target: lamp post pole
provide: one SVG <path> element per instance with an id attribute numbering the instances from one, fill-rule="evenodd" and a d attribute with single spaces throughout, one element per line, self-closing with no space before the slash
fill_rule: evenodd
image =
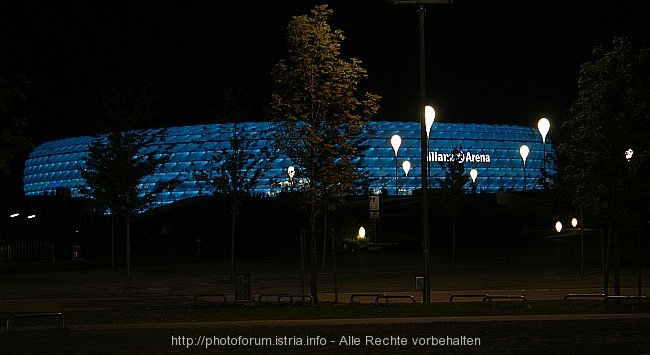
<path id="1" fill-rule="evenodd" d="M 523 162 L 523 167 L 524 187 L 524 191 L 528 190 L 527 189 L 526 178 L 526 159 L 530 151 L 527 145 L 523 144 L 520 148 L 519 152 Z"/>
<path id="2" fill-rule="evenodd" d="M 429 242 L 428 200 L 428 168 L 427 136 L 425 120 L 425 101 L 426 97 L 425 68 L 425 52 L 424 29 L 424 22 L 425 4 L 432 4 L 451 3 L 453 0 L 390 0 L 389 2 L 393 4 L 406 5 L 418 5 L 419 21 L 419 44 L 420 89 L 419 112 L 419 118 L 421 134 L 421 159 L 422 205 L 422 241 L 424 265 L 423 288 L 423 304 L 430 304 L 430 265 Z"/>
<path id="3" fill-rule="evenodd" d="M 426 150 L 427 176 L 431 177 L 429 160 L 428 158 L 430 149 L 430 135 L 431 129 L 435 119 L 435 110 L 432 106 L 426 105 L 424 108 L 425 111 L 424 118 L 427 139 L 426 142 Z M 428 183 L 426 187 L 430 187 Z"/>
<path id="4" fill-rule="evenodd" d="M 407 196 L 408 194 L 408 174 L 411 168 L 411 164 L 410 161 L 406 160 L 402 163 L 402 167 L 404 171 L 405 175 L 405 189 Z"/>
<path id="5" fill-rule="evenodd" d="M 426 131 L 425 115 L 426 85 L 425 60 L 424 18 L 425 10 L 424 4 L 420 3 L 418 8 L 419 16 L 419 26 L 420 58 L 419 62 L 420 68 L 420 92 L 419 109 L 420 115 L 419 119 L 421 134 L 421 160 L 422 194 L 422 229 L 424 270 L 423 289 L 423 304 L 430 304 L 430 251 L 428 209 L 428 154 L 427 150 L 428 142 Z"/>
<path id="6" fill-rule="evenodd" d="M 398 192 L 398 169 L 399 171 L 398 164 L 398 151 L 401 144 L 401 137 L 396 134 L 391 137 L 391 144 L 394 151 L 395 159 L 395 193 L 396 197 L 399 193 Z"/>
<path id="7" fill-rule="evenodd" d="M 550 129 L 550 122 L 547 118 L 543 117 L 538 121 L 538 129 L 542 138 L 543 142 L 543 170 L 545 175 L 544 176 L 544 188 L 546 188 L 546 145 L 545 143 L 546 137 Z"/>
<path id="8" fill-rule="evenodd" d="M 475 196 L 476 192 L 476 180 L 478 175 L 478 171 L 474 168 L 473 167 L 470 171 L 470 175 L 472 182 L 472 192 Z"/>
<path id="9" fill-rule="evenodd" d="M 640 217 L 637 215 L 638 224 L 637 241 L 637 295 L 640 296 L 642 295 L 642 275 L 641 252 L 641 238 L 642 230 L 640 221 Z M 632 173 L 633 175 L 634 170 L 632 158 L 633 158 L 633 151 L 631 148 L 625 151 L 625 157 L 627 161 L 628 165 L 628 176 L 630 188 L 633 188 Z"/>
<path id="10" fill-rule="evenodd" d="M 580 209 L 580 220 L 579 222 L 577 218 L 572 218 L 571 223 L 572 226 L 575 231 L 576 226 L 577 227 L 578 223 L 580 223 L 581 229 L 581 278 L 585 277 L 584 276 L 584 233 L 582 215 L 582 206 Z"/>
<path id="11" fill-rule="evenodd" d="M 292 191 L 293 191 L 293 187 L 294 183 L 293 178 L 295 174 L 295 170 L 294 166 L 290 166 L 287 168 L 287 172 L 289 179 L 289 190 Z"/>

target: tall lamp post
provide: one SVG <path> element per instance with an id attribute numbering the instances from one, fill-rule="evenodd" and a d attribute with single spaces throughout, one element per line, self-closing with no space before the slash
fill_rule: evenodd
<path id="1" fill-rule="evenodd" d="M 405 189 L 408 193 L 408 174 L 411 168 L 411 164 L 410 161 L 406 160 L 402 163 L 402 167 L 405 174 Z"/>
<path id="2" fill-rule="evenodd" d="M 289 166 L 287 169 L 287 174 L 289 178 L 289 185 L 290 189 L 293 189 L 294 183 L 293 179 L 295 174 L 295 170 L 294 166 Z"/>
<path id="3" fill-rule="evenodd" d="M 428 178 L 427 163 L 428 161 L 426 125 L 424 118 L 424 103 L 426 99 L 425 49 L 424 30 L 424 22 L 425 4 L 438 4 L 451 3 L 453 0 L 389 0 L 391 4 L 406 5 L 418 5 L 419 25 L 419 65 L 420 77 L 419 84 L 420 88 L 419 109 L 420 115 L 419 119 L 421 135 L 421 155 L 422 207 L 422 229 L 424 269 L 423 284 L 423 304 L 430 304 L 430 265 L 429 242 L 428 203 Z"/>
<path id="4" fill-rule="evenodd" d="M 478 175 L 478 171 L 474 168 L 472 168 L 469 173 L 470 177 L 472 180 L 472 190 L 473 194 L 476 194 L 476 180 Z"/>
<path id="5" fill-rule="evenodd" d="M 581 277 L 584 277 L 584 232 L 582 216 L 582 207 L 580 210 L 580 220 L 579 222 L 577 218 L 572 218 L 571 223 L 571 224 L 574 230 L 578 225 L 578 223 L 580 223 L 581 239 Z"/>
<path id="6" fill-rule="evenodd" d="M 538 122 L 538 129 L 542 138 L 543 144 L 543 169 L 546 174 L 546 147 L 545 143 L 546 137 L 550 129 L 550 121 L 546 118 L 542 117 Z M 546 182 L 546 178 L 544 178 L 544 182 Z"/>
<path id="7" fill-rule="evenodd" d="M 391 137 L 391 145 L 394 151 L 395 159 L 395 195 L 398 195 L 398 151 L 401 144 L 401 137 L 396 134 Z"/>
<path id="8" fill-rule="evenodd" d="M 431 129 L 435 119 L 435 111 L 433 107 L 427 104 L 424 109 L 425 109 L 425 126 L 427 138 L 426 143 L 426 154 L 427 174 L 430 178 L 430 166 L 429 157 L 430 145 L 429 145 Z M 429 187 L 429 185 L 426 186 Z"/>
<path id="9" fill-rule="evenodd" d="M 637 295 L 640 296 L 642 295 L 642 277 L 641 254 L 641 238 L 642 230 L 639 219 L 639 223 L 637 237 Z M 625 151 L 625 157 L 628 163 L 628 172 L 629 184 L 632 184 L 633 164 L 632 157 L 633 159 L 633 150 L 630 148 Z M 637 218 L 641 218 L 638 215 Z"/>
<path id="10" fill-rule="evenodd" d="M 524 184 L 524 190 L 525 192 L 527 188 L 526 179 L 526 159 L 530 151 L 527 145 L 526 146 L 525 144 L 520 147 L 519 152 L 523 162 L 523 166 Z"/>

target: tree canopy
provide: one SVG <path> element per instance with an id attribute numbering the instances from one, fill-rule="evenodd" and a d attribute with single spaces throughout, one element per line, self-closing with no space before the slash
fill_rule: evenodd
<path id="1" fill-rule="evenodd" d="M 647 186 L 647 178 L 642 178 L 648 158 L 650 139 L 650 53 L 647 48 L 636 50 L 628 38 L 614 38 L 610 48 L 598 47 L 594 50 L 595 59 L 581 65 L 579 76 L 577 100 L 572 105 L 569 118 L 562 127 L 567 134 L 566 139 L 557 146 L 559 187 L 564 188 L 577 208 L 581 206 L 596 216 L 620 218 L 627 209 L 625 205 L 629 202 L 631 173 L 635 173 L 635 183 Z M 625 153 L 629 149 L 635 151 L 631 162 L 626 161 Z M 633 162 L 635 169 L 631 169 Z"/>
<path id="2" fill-rule="evenodd" d="M 100 132 L 91 143 L 81 173 L 87 185 L 82 191 L 94 198 L 104 207 L 114 213 L 126 218 L 154 202 L 159 193 L 170 188 L 174 180 L 154 186 L 144 191 L 139 191 L 138 187 L 144 178 L 151 175 L 170 159 L 160 144 L 165 140 L 166 129 L 147 129 L 152 119 L 151 102 L 155 97 L 146 87 L 139 92 L 132 89 L 114 89 L 111 93 L 102 95 L 102 104 L 97 125 Z"/>
<path id="3" fill-rule="evenodd" d="M 277 123 L 276 146 L 290 158 L 307 184 L 302 185 L 308 205 L 318 204 L 325 196 L 342 195 L 358 189 L 366 174 L 360 167 L 361 159 L 365 149 L 360 138 L 366 123 L 377 112 L 379 96 L 368 92 L 360 93 L 360 82 L 367 77 L 367 71 L 361 67 L 361 61 L 355 58 L 348 60 L 341 58 L 340 47 L 344 37 L 342 31 L 331 29 L 328 21 L 333 12 L 324 4 L 311 10 L 311 16 L 305 15 L 294 17 L 287 27 L 288 58 L 279 62 L 272 71 L 275 84 L 270 107 L 271 119 Z"/>
<path id="4" fill-rule="evenodd" d="M 379 96 L 368 92 L 360 93 L 360 82 L 368 76 L 366 70 L 361 67 L 361 61 L 355 58 L 348 60 L 341 58 L 340 46 L 344 38 L 341 30 L 332 30 L 328 21 L 333 12 L 324 4 L 311 10 L 311 15 L 294 16 L 287 28 L 288 58 L 277 63 L 272 72 L 275 86 L 271 96 L 270 113 L 277 127 L 276 148 L 290 158 L 296 169 L 296 177 L 301 181 L 297 185 L 303 205 L 308 212 L 310 228 L 311 280 L 311 292 L 314 302 L 318 301 L 316 264 L 317 256 L 315 235 L 317 217 L 333 205 L 333 198 L 343 196 L 358 189 L 367 177 L 367 172 L 360 167 L 365 148 L 359 135 L 366 129 L 366 122 L 377 112 Z"/>
<path id="5" fill-rule="evenodd" d="M 98 201 L 101 207 L 122 218 L 126 225 L 126 247 L 127 251 L 126 264 L 127 268 L 126 287 L 131 288 L 131 259 L 130 220 L 133 215 L 152 204 L 161 192 L 172 189 L 178 181 L 178 176 L 163 183 L 145 187 L 144 191 L 138 189 L 144 178 L 153 174 L 170 160 L 170 153 L 160 144 L 165 142 L 166 129 L 148 129 L 153 117 L 151 104 L 155 97 L 146 85 L 141 91 L 130 89 L 115 89 L 110 93 L 102 95 L 102 104 L 97 125 L 100 132 L 90 144 L 88 153 L 81 168 L 81 174 L 87 184 L 81 188 L 82 192 Z"/>
<path id="6" fill-rule="evenodd" d="M 267 147 L 262 147 L 257 154 L 255 149 L 258 141 L 247 132 L 238 124 L 243 115 L 238 96 L 234 94 L 231 88 L 225 90 L 224 95 L 227 104 L 223 112 L 222 122 L 232 119 L 234 123 L 222 126 L 229 130 L 228 135 L 228 145 L 212 155 L 209 164 L 191 172 L 196 180 L 207 186 L 213 194 L 224 197 L 230 203 L 231 221 L 231 278 L 234 278 L 234 270 L 235 232 L 240 208 L 253 189 L 258 185 L 260 179 L 269 168 L 272 157 Z M 204 134 L 210 135 L 211 131 Z"/>
<path id="7" fill-rule="evenodd" d="M 27 125 L 27 121 L 26 117 L 22 115 L 21 103 L 25 98 L 25 92 L 30 85 L 25 78 L 21 76 L 16 76 L 12 81 L 0 77 L 0 175 L 10 175 L 11 171 L 10 167 L 12 159 L 19 153 L 27 149 L 31 146 L 31 141 L 23 132 Z"/>

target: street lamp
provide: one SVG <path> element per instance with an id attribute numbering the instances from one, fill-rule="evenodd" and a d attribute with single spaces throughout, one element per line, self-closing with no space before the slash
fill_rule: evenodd
<path id="1" fill-rule="evenodd" d="M 430 132 L 433 124 L 435 120 L 435 115 L 436 115 L 435 111 L 433 107 L 429 105 L 425 105 L 425 124 L 426 128 L 427 138 L 428 140 L 430 137 Z"/>
<path id="2" fill-rule="evenodd" d="M 637 234 L 637 295 L 640 296 L 642 295 L 642 281 L 641 246 L 641 234 L 642 236 L 641 228 L 638 228 L 639 232 Z M 630 148 L 625 151 L 625 157 L 628 163 L 628 176 L 630 187 L 632 189 L 633 178 L 632 174 L 634 173 L 632 162 L 633 155 L 634 151 Z M 637 215 L 637 219 L 641 217 Z M 640 221 L 637 223 L 641 223 Z"/>
<path id="3" fill-rule="evenodd" d="M 546 148 L 545 143 L 546 137 L 550 129 L 550 121 L 546 118 L 542 117 L 538 122 L 538 129 L 542 138 L 543 142 L 543 169 L 546 174 Z"/>
<path id="4" fill-rule="evenodd" d="M 524 192 L 527 188 L 526 183 L 526 159 L 530 151 L 528 146 L 524 144 L 520 147 L 519 152 L 523 162 L 524 183 Z"/>
<path id="5" fill-rule="evenodd" d="M 402 167 L 404 171 L 405 175 L 405 188 L 407 192 L 408 190 L 408 174 L 411 168 L 411 164 L 410 161 L 406 160 L 402 163 Z"/>
<path id="6" fill-rule="evenodd" d="M 358 231 L 358 238 L 361 239 L 365 239 L 366 233 L 365 227 L 361 226 Z"/>
<path id="7" fill-rule="evenodd" d="M 562 224 L 560 221 L 557 221 L 555 225 L 555 228 L 558 233 L 560 233 L 562 230 L 563 225 Z"/>
<path id="8" fill-rule="evenodd" d="M 475 195 L 476 193 L 476 180 L 478 175 L 478 171 L 474 168 L 472 168 L 469 174 L 472 180 L 472 190 Z"/>
<path id="9" fill-rule="evenodd" d="M 430 148 L 429 144 L 431 128 L 435 120 L 435 111 L 433 107 L 429 105 L 425 105 L 425 128 L 427 137 L 426 144 L 426 160 L 427 176 L 430 176 L 429 152 Z"/>
<path id="10" fill-rule="evenodd" d="M 398 151 L 401 144 L 401 137 L 396 134 L 391 137 L 391 144 L 394 151 L 395 159 L 395 185 L 396 189 L 395 190 L 395 195 L 398 195 L 398 159 L 397 161 L 398 155 Z"/>
<path id="11" fill-rule="evenodd" d="M 584 230 L 582 222 L 582 207 L 580 210 L 581 221 L 580 219 L 581 229 L 580 227 L 581 235 L 581 276 L 584 277 Z M 578 219 L 574 217 L 571 221 L 571 224 L 574 229 L 578 226 Z"/>
<path id="12" fill-rule="evenodd" d="M 289 186 L 292 188 L 294 184 L 293 183 L 293 178 L 295 174 L 295 170 L 294 166 L 290 166 L 287 168 L 287 172 L 289 179 Z"/>
<path id="13" fill-rule="evenodd" d="M 423 304 L 430 304 L 430 267 L 428 205 L 428 154 L 426 124 L 423 110 L 426 97 L 425 50 L 424 25 L 425 4 L 436 4 L 451 3 L 453 0 L 390 0 L 390 4 L 407 5 L 418 5 L 419 29 L 419 71 L 420 75 L 419 82 L 419 114 L 420 130 L 421 166 L 422 198 L 421 202 L 422 206 L 421 210 L 422 220 L 421 228 L 422 232 L 422 244 L 424 264 L 423 289 Z"/>

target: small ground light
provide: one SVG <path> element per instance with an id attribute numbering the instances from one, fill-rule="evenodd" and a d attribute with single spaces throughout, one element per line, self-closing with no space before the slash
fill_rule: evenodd
<path id="1" fill-rule="evenodd" d="M 358 234 L 358 238 L 360 239 L 364 239 L 366 234 L 365 228 L 362 225 L 359 229 Z"/>
<path id="2" fill-rule="evenodd" d="M 558 233 L 560 233 L 562 229 L 562 223 L 559 221 L 557 221 L 555 225 L 555 228 Z"/>
<path id="3" fill-rule="evenodd" d="M 571 221 L 571 224 L 573 228 L 576 228 L 578 224 L 578 222 L 577 218 L 573 218 Z"/>

